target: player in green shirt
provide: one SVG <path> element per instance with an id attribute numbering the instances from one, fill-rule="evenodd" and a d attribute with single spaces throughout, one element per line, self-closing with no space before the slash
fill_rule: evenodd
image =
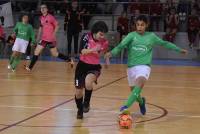
<path id="1" fill-rule="evenodd" d="M 30 39 L 32 40 L 32 44 L 33 44 L 37 43 L 35 41 L 35 34 L 33 29 L 31 25 L 29 24 L 28 23 L 28 15 L 23 15 L 22 18 L 22 22 L 18 22 L 14 28 L 12 36 L 14 38 L 16 37 L 12 50 L 13 52 L 10 58 L 9 62 L 8 69 L 12 69 L 13 73 L 14 72 L 16 68 L 20 61 L 21 57 L 22 54 L 25 53 Z"/>
<path id="2" fill-rule="evenodd" d="M 170 49 L 180 53 L 187 54 L 187 50 L 179 48 L 174 44 L 167 41 L 164 41 L 157 36 L 152 32 L 146 32 L 146 30 L 148 26 L 148 20 L 146 16 L 142 15 L 140 15 L 136 20 L 136 30 L 135 32 L 131 32 L 121 41 L 119 45 L 115 47 L 112 51 L 105 54 L 105 58 L 109 58 L 118 54 L 119 54 L 122 49 L 127 48 L 128 54 L 128 70 L 127 68 L 128 82 L 130 87 L 132 91 L 128 98 L 128 99 L 120 109 L 121 113 L 125 112 L 136 100 L 139 104 L 140 108 L 140 111 L 144 116 L 146 112 L 145 102 L 145 98 L 140 96 L 140 94 L 145 83 L 148 79 L 150 74 L 151 69 L 152 55 L 152 51 L 154 46 L 160 45 L 168 49 Z"/>

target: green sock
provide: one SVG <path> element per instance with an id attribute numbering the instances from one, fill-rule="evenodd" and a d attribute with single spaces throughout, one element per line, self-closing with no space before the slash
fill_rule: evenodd
<path id="1" fill-rule="evenodd" d="M 22 58 L 19 57 L 15 57 L 11 65 L 13 69 L 16 69 L 17 65 L 20 63 L 20 59 Z"/>
<path id="2" fill-rule="evenodd" d="M 11 56 L 9 62 L 10 66 L 13 62 L 15 57 Z"/>
<path id="3" fill-rule="evenodd" d="M 141 96 L 139 95 L 137 99 L 137 101 L 139 104 L 143 104 L 143 100 Z"/>
<path id="4" fill-rule="evenodd" d="M 137 86 L 135 86 L 132 90 L 131 94 L 129 95 L 128 99 L 125 103 L 125 106 L 129 107 L 127 108 L 129 108 L 136 100 L 137 102 L 141 92 L 141 88 Z M 141 98 L 141 97 L 140 96 L 140 98 Z"/>

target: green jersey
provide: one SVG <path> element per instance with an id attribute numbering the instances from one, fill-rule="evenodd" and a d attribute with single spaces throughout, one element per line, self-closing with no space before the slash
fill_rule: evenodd
<path id="1" fill-rule="evenodd" d="M 15 32 L 17 38 L 23 39 L 27 41 L 29 41 L 31 38 L 32 43 L 36 44 L 35 43 L 35 34 L 33 29 L 31 25 L 29 24 L 25 24 L 21 22 L 18 22 L 15 27 L 13 31 Z"/>
<path id="2" fill-rule="evenodd" d="M 153 33 L 151 32 L 146 32 L 142 35 L 136 32 L 130 32 L 120 43 L 120 44 L 113 49 L 112 48 L 111 54 L 114 56 L 116 56 L 122 49 L 127 48 L 128 54 L 128 67 L 131 67 L 137 65 L 151 65 L 152 59 L 152 50 L 154 46 L 159 45 L 163 46 L 166 48 L 179 52 L 182 50 L 174 44 L 167 41 L 165 41 L 160 38 Z"/>

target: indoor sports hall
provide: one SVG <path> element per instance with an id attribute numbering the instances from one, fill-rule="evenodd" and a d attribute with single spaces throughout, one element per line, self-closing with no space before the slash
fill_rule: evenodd
<path id="1" fill-rule="evenodd" d="M 113 1 L 106 0 L 102 1 L 75 1 L 57 0 L 53 1 L 49 0 L 2 0 L 0 3 L 0 26 L 3 28 L 4 36 L 0 37 L 0 103 L 0 134 L 179 134 L 199 134 L 200 114 L 200 99 L 198 98 L 200 94 L 200 60 L 199 56 L 200 34 L 198 33 L 194 41 L 188 40 L 194 37 L 188 37 L 189 18 L 192 14 L 192 9 L 200 5 L 198 0 L 196 2 L 191 0 L 185 1 L 180 0 L 176 1 L 160 0 L 124 1 L 117 0 Z M 103 54 L 100 60 L 102 68 L 101 73 L 93 89 L 90 105 L 90 111 L 84 114 L 83 119 L 77 119 L 77 109 L 75 101 L 75 85 L 74 81 L 76 66 L 80 59 L 79 54 L 75 54 L 76 49 L 73 45 L 75 42 L 72 38 L 72 50 L 69 54 L 69 43 L 67 39 L 67 35 L 64 22 L 67 8 L 74 4 L 83 8 L 80 14 L 84 16 L 83 21 L 84 25 L 79 33 L 78 44 L 80 50 L 80 41 L 82 36 L 89 31 L 93 24 L 97 21 L 104 21 L 108 26 L 108 31 L 104 36 L 109 42 L 108 51 L 110 51 L 119 44 L 121 36 L 122 41 L 127 35 L 120 36 L 118 21 L 121 12 L 126 11 L 127 13 L 129 31 L 131 31 L 134 18 L 138 12 L 150 16 L 150 24 L 148 31 L 153 32 L 159 37 L 164 40 L 166 34 L 165 19 L 167 15 L 164 10 L 166 8 L 175 7 L 179 20 L 177 31 L 173 40 L 169 40 L 181 48 L 187 50 L 187 56 L 167 49 L 161 46 L 154 47 L 153 51 L 150 77 L 143 87 L 141 94 L 146 100 L 146 114 L 142 116 L 138 103 L 134 103 L 129 109 L 133 121 L 131 129 L 120 129 L 118 122 L 119 120 L 120 108 L 127 99 L 131 92 L 128 82 L 127 75 L 128 50 L 124 49 L 116 56 L 110 58 L 109 63 L 105 61 Z M 7 69 L 12 51 L 13 44 L 8 41 L 8 36 L 12 34 L 15 26 L 23 12 L 27 12 L 30 22 L 34 29 L 36 36 L 40 25 L 39 17 L 40 7 L 42 3 L 46 4 L 51 12 L 55 17 L 59 24 L 59 28 L 56 34 L 57 50 L 65 55 L 70 55 L 74 61 L 73 67 L 67 62 L 51 56 L 50 51 L 51 47 L 45 48 L 38 58 L 37 62 L 31 71 L 26 70 L 26 66 L 30 64 L 36 47 L 32 45 L 30 55 L 23 54 L 20 62 L 16 69 Z M 154 21 L 152 13 L 156 6 L 162 6 L 162 14 L 157 14 L 158 25 Z M 140 7 L 136 12 L 135 9 Z"/>

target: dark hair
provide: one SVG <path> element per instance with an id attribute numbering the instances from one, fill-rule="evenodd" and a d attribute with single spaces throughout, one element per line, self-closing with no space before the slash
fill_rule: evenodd
<path id="1" fill-rule="evenodd" d="M 40 7 L 43 6 L 45 6 L 48 10 L 48 7 L 46 3 L 42 3 L 40 6 Z"/>
<path id="2" fill-rule="evenodd" d="M 136 19 L 136 21 L 142 21 L 146 23 L 147 24 L 148 24 L 148 20 L 147 16 L 143 15 L 139 15 Z"/>
<path id="3" fill-rule="evenodd" d="M 29 17 L 28 13 L 24 13 L 20 15 L 19 20 L 19 21 L 23 21 L 22 20 L 24 16 L 28 16 Z"/>
<path id="4" fill-rule="evenodd" d="M 91 32 L 94 33 L 100 32 L 107 33 L 108 31 L 108 27 L 104 21 L 99 21 L 94 24 L 93 25 L 91 29 Z"/>

